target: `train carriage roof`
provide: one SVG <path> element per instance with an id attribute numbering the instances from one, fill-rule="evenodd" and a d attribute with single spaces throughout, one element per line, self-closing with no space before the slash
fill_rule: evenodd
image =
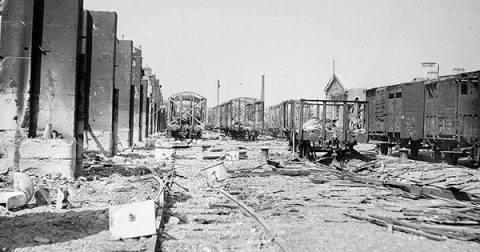
<path id="1" fill-rule="evenodd" d="M 229 100 L 219 105 L 222 105 L 227 104 L 234 101 L 241 100 L 241 102 L 243 102 L 253 104 L 255 104 L 263 102 L 259 99 L 251 97 L 238 97 Z"/>
<path id="2" fill-rule="evenodd" d="M 205 97 L 197 93 L 189 91 L 183 91 L 185 92 L 181 92 L 171 95 L 169 98 L 169 100 L 179 101 L 182 97 L 183 100 L 189 100 L 193 97 L 195 102 L 198 102 L 206 99 Z"/>

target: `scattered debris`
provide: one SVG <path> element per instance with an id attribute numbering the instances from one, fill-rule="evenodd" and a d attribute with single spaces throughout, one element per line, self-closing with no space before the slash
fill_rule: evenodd
<path id="1" fill-rule="evenodd" d="M 46 243 L 44 244 L 49 243 L 52 241 L 50 239 L 38 236 L 35 236 L 34 239 L 34 241 L 36 241 L 40 243 Z"/>
<path id="2" fill-rule="evenodd" d="M 34 187 L 32 182 L 28 176 L 24 174 L 19 172 L 15 172 L 13 176 L 14 178 L 14 192 L 0 192 L 0 204 L 5 204 L 7 210 L 24 206 L 30 201 L 34 194 Z"/>

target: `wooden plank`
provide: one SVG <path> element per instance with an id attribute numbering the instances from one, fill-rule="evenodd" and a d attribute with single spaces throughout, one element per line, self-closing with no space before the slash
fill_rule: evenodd
<path id="1" fill-rule="evenodd" d="M 446 180 L 446 176 L 444 175 L 440 175 L 439 177 L 433 178 L 422 182 L 421 185 L 423 185 L 423 186 L 438 182 Z"/>
<path id="2" fill-rule="evenodd" d="M 446 239 L 445 238 L 420 232 L 414 229 L 404 227 L 397 225 L 393 225 L 391 226 L 392 230 L 396 230 L 425 237 L 433 240 L 440 241 L 445 241 Z M 360 220 L 369 221 L 370 223 L 386 227 L 388 228 L 390 225 L 390 223 L 385 221 L 379 220 L 372 218 L 359 216 L 348 214 L 343 214 L 346 215 L 346 216 Z"/>
<path id="3" fill-rule="evenodd" d="M 446 232 L 459 232 L 471 234 L 480 234 L 480 229 L 477 229 L 460 226 L 445 225 L 437 224 L 431 225 L 433 224 L 420 223 L 422 224 L 419 224 L 420 227 L 429 229 L 445 231 Z"/>
<path id="4" fill-rule="evenodd" d="M 446 237 L 465 241 L 470 240 L 470 238 L 452 234 L 445 232 L 424 228 L 416 224 L 413 224 L 408 222 L 397 220 L 397 219 L 380 216 L 373 214 L 369 215 L 369 216 L 375 219 L 381 220 L 392 224 L 415 229 L 428 233 Z"/>
<path id="5" fill-rule="evenodd" d="M 442 189 L 427 187 L 412 186 L 392 181 L 386 181 L 384 184 L 388 186 L 399 188 L 412 194 L 417 195 L 429 195 L 436 196 L 442 198 L 454 200 L 467 201 L 472 201 L 472 196 L 467 193 L 455 190 Z"/>

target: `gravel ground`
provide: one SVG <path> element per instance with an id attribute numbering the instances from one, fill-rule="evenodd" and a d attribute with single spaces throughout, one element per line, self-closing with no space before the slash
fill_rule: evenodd
<path id="1" fill-rule="evenodd" d="M 177 173 L 186 177 L 174 179 L 178 184 L 188 189 L 187 191 L 174 184 L 166 208 L 169 217 L 165 222 L 164 232 L 161 238 L 161 251 L 283 251 L 366 251 L 480 251 L 479 243 L 448 239 L 444 241 L 435 241 L 422 237 L 395 231 L 351 218 L 343 214 L 351 214 L 365 216 L 372 214 L 394 217 L 400 213 L 389 211 L 387 206 L 418 203 L 423 201 L 392 197 L 360 199 L 351 195 L 400 194 L 395 190 L 373 185 L 355 186 L 340 185 L 332 183 L 316 184 L 311 182 L 319 173 L 310 173 L 305 176 L 289 176 L 268 172 L 272 170 L 261 161 L 260 146 L 270 146 L 270 159 L 284 162 L 289 157 L 285 142 L 280 141 L 246 142 L 209 140 L 201 143 L 224 151 L 242 149 L 247 151 L 247 160 L 225 161 L 225 167 L 230 173 L 226 180 L 205 184 L 206 177 L 199 170 L 215 162 L 202 160 L 202 156 L 214 154 L 205 150 L 202 154 L 189 149 L 177 150 L 177 160 L 155 161 L 153 150 L 139 150 L 109 159 L 90 157 L 85 163 L 85 175 L 74 181 L 52 176 L 30 176 L 34 182 L 59 187 L 69 187 L 71 205 L 70 209 L 56 209 L 52 206 L 35 206 L 32 201 L 28 207 L 7 212 L 0 208 L 0 251 L 146 251 L 153 238 L 148 237 L 120 240 L 115 240 L 110 236 L 108 209 L 112 206 L 141 201 L 154 198 L 156 185 L 152 180 L 131 182 L 138 179 L 151 177 L 150 172 L 152 168 L 158 171 L 168 171 L 174 166 Z M 268 231 L 244 209 L 221 193 L 222 189 L 251 208 L 270 226 Z M 0 181 L 0 191 L 4 191 L 11 187 L 11 181 L 5 176 Z M 408 166 L 427 166 L 432 164 L 417 160 Z M 245 176 L 239 171 L 253 168 L 256 172 Z M 45 243 L 35 241 L 36 237 L 47 238 Z M 364 150 L 373 149 L 371 145 L 357 147 Z M 377 156 L 386 160 L 392 157 Z M 353 159 L 351 163 L 364 161 Z M 161 138 L 156 142 L 165 142 Z"/>

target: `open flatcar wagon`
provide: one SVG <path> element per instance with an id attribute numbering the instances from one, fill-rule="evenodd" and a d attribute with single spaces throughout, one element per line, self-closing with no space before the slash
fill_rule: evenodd
<path id="1" fill-rule="evenodd" d="M 281 136 L 287 136 L 293 149 L 299 153 L 301 157 L 306 157 L 313 158 L 316 152 L 320 152 L 335 153 L 340 156 L 351 150 L 355 144 L 359 142 L 363 143 L 367 141 L 368 121 L 367 113 L 368 109 L 368 102 L 362 101 L 344 101 L 301 99 L 299 100 L 288 100 L 274 106 L 270 106 L 267 124 L 269 128 L 268 131 Z"/>

